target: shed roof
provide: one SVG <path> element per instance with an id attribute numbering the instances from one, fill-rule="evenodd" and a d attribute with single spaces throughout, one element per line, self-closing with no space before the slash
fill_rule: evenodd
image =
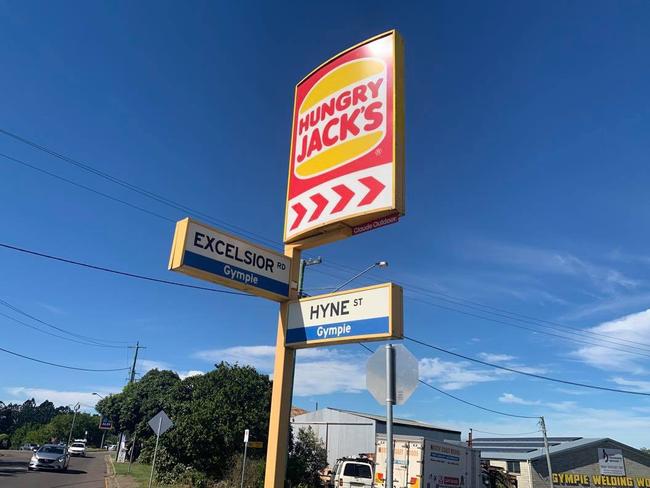
<path id="1" fill-rule="evenodd" d="M 545 456 L 545 450 L 543 446 L 543 438 L 477 438 L 472 440 L 472 447 L 481 450 L 481 458 L 486 459 L 515 460 L 525 461 L 537 459 Z M 560 437 L 561 438 L 548 438 L 549 444 L 549 451 L 551 455 L 563 453 L 573 450 L 586 447 L 606 441 L 610 441 L 620 444 L 620 443 L 609 438 Z"/>
<path id="2" fill-rule="evenodd" d="M 460 431 L 450 429 L 429 424 L 414 420 L 397 418 L 393 418 L 393 423 L 396 424 L 409 426 L 445 432 L 448 432 L 456 434 L 460 434 Z M 374 420 L 380 422 L 386 422 L 386 417 L 384 416 L 359 412 L 328 407 L 328 409 L 362 417 Z"/>

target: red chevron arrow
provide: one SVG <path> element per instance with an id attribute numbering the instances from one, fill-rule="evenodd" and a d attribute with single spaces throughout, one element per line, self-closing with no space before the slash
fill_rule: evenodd
<path id="1" fill-rule="evenodd" d="M 332 190 L 336 192 L 341 198 L 334 208 L 332 209 L 331 214 L 339 212 L 343 210 L 354 196 L 354 192 L 344 184 L 341 184 L 336 186 L 332 187 Z"/>
<path id="2" fill-rule="evenodd" d="M 371 176 L 362 178 L 358 180 L 370 190 L 360 202 L 358 206 L 366 205 L 371 203 L 375 200 L 385 187 L 385 185 L 375 178 Z"/>
<path id="3" fill-rule="evenodd" d="M 316 193 L 309 198 L 316 204 L 316 208 L 313 213 L 309 220 L 310 222 L 317 219 L 322 213 L 325 208 L 329 202 L 322 194 Z"/>
<path id="4" fill-rule="evenodd" d="M 293 230 L 300 225 L 307 211 L 307 209 L 300 203 L 295 203 L 291 208 L 296 212 L 297 216 L 292 225 L 290 229 L 291 230 Z"/>

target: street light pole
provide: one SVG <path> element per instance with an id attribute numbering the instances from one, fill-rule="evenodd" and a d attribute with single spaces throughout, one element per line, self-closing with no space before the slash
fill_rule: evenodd
<path id="1" fill-rule="evenodd" d="M 103 449 L 104 442 L 106 431 L 104 428 L 102 435 L 102 438 L 100 444 L 100 449 Z M 101 399 L 103 399 L 105 398 L 101 395 L 95 392 L 94 392 L 91 394 L 97 396 Z M 99 411 L 100 415 L 101 417 L 101 413 Z M 101 425 L 101 421 L 100 419 L 100 423 Z"/>
<path id="2" fill-rule="evenodd" d="M 309 258 L 300 260 L 300 266 L 298 280 L 298 298 L 303 298 L 303 291 L 304 277 L 305 267 L 322 263 L 321 256 L 316 258 Z"/>
<path id="3" fill-rule="evenodd" d="M 355 275 L 351 278 L 333 290 L 335 292 L 340 290 L 348 284 L 358 278 L 372 269 L 376 267 L 384 268 L 388 266 L 388 261 L 378 261 Z"/>

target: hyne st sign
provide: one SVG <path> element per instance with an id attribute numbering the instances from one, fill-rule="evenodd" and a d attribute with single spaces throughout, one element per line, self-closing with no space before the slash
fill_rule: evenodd
<path id="1" fill-rule="evenodd" d="M 202 279 L 278 301 L 287 300 L 289 292 L 290 259 L 278 252 L 261 247 L 216 229 L 186 218 L 177 223 L 170 259 L 169 269 Z"/>
<path id="2" fill-rule="evenodd" d="M 349 228 L 395 213 L 404 214 L 403 176 L 404 166 L 403 145 L 402 42 L 396 31 L 389 31 L 366 41 L 343 52 L 321 65 L 296 86 L 293 119 L 284 238 L 286 243 L 294 243 L 318 234 L 332 233 L 342 228 Z"/>
<path id="3" fill-rule="evenodd" d="M 286 337 L 286 346 L 296 348 L 339 344 L 362 341 L 376 340 L 399 339 L 403 336 L 402 288 L 392 283 L 385 284 L 305 298 L 289 303 L 288 314 L 288 327 Z"/>

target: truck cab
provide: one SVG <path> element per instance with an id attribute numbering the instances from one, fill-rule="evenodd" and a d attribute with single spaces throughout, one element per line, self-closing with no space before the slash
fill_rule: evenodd
<path id="1" fill-rule="evenodd" d="M 337 461 L 332 472 L 332 478 L 329 486 L 332 488 L 356 488 L 373 487 L 373 463 L 367 458 L 342 458 Z"/>

